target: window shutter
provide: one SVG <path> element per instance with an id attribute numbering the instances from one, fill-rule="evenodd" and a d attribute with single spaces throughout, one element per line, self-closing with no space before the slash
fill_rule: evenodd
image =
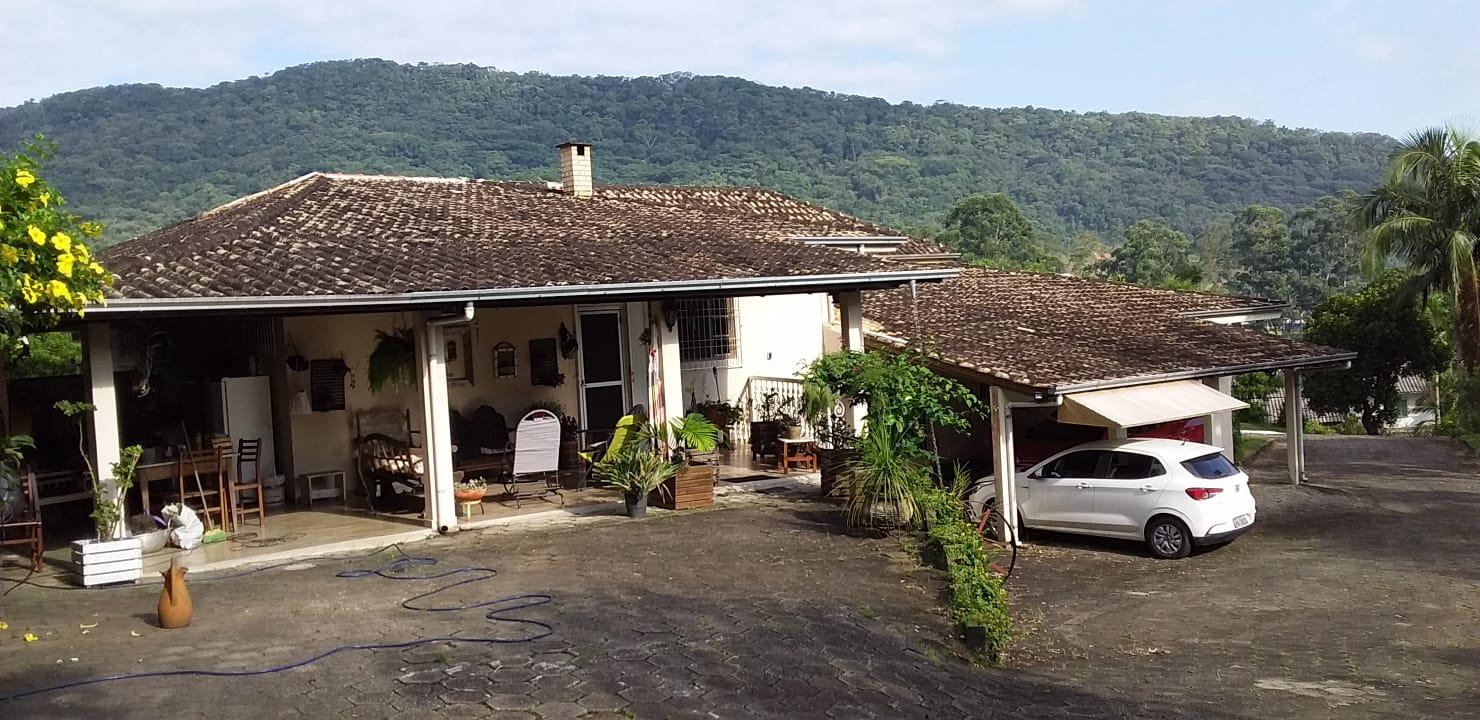
<path id="1" fill-rule="evenodd" d="M 342 359 L 327 359 L 325 360 L 311 360 L 310 365 L 310 407 L 315 412 L 326 412 L 346 409 L 345 388 L 344 377 L 348 369 Z"/>

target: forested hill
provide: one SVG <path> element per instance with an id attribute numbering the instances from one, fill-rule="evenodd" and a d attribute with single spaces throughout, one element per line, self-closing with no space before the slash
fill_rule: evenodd
<path id="1" fill-rule="evenodd" d="M 1185 232 L 1197 232 L 1216 214 L 1236 212 L 1255 202 L 1292 209 L 1343 189 L 1373 185 L 1392 141 L 1384 136 L 1291 130 L 1237 118 L 1197 118 L 910 104 L 807 90 L 775 88 L 733 78 L 678 75 L 634 79 L 517 74 L 470 66 L 416 66 L 368 60 L 311 64 L 199 90 L 133 85 L 83 90 L 0 111 L 0 147 L 7 149 L 40 131 L 59 143 L 61 153 L 47 173 L 78 211 L 107 222 L 110 241 L 127 237 L 313 170 L 555 179 L 555 143 L 571 139 L 594 142 L 597 182 L 759 184 L 903 228 L 935 226 L 958 199 L 974 193 L 1004 191 L 1047 227 L 1062 233 L 1088 228 L 1114 239 L 1132 222 L 1157 215 Z"/>

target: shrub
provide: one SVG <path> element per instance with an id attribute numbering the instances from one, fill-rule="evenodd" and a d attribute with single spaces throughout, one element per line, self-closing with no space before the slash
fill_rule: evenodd
<path id="1" fill-rule="evenodd" d="M 1306 420 L 1304 427 L 1304 432 L 1308 435 L 1335 435 L 1337 431 L 1321 423 L 1314 420 Z"/>
<path id="2" fill-rule="evenodd" d="M 979 626 L 985 629 L 986 645 L 981 659 L 994 664 L 1001 661 L 1010 637 L 1011 620 L 1006 603 L 1006 593 L 1002 579 L 992 569 L 991 564 L 994 559 L 975 528 L 968 520 L 958 492 L 940 487 L 931 487 L 916 492 L 916 500 L 929 527 L 928 535 L 931 542 L 940 548 L 947 561 L 951 576 L 949 610 L 951 618 L 964 626 Z"/>

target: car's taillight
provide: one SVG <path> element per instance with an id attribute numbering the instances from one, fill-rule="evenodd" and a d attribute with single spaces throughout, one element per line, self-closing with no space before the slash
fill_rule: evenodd
<path id="1" fill-rule="evenodd" d="M 1186 494 L 1191 498 L 1198 501 L 1209 499 L 1222 492 L 1223 488 L 1211 487 L 1192 487 L 1185 490 Z"/>

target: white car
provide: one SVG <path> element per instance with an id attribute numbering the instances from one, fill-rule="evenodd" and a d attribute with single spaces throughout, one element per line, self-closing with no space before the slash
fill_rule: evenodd
<path id="1" fill-rule="evenodd" d="M 1145 541 L 1155 557 L 1170 559 L 1187 557 L 1195 546 L 1228 542 L 1249 529 L 1255 521 L 1257 507 L 1246 476 L 1214 446 L 1168 439 L 1113 439 L 1083 444 L 1058 454 L 1017 475 L 1017 496 L 1019 524 L 1029 528 Z M 972 500 L 976 509 L 996 502 L 994 485 L 990 476 L 982 481 Z"/>

